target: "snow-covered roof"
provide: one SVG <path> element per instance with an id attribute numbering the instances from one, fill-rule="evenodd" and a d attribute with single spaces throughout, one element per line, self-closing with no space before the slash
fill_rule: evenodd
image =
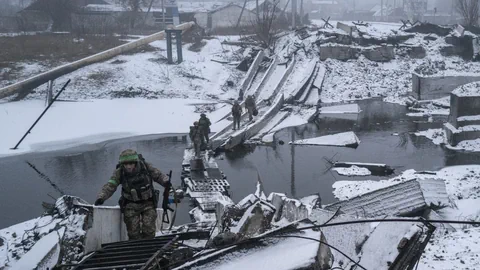
<path id="1" fill-rule="evenodd" d="M 335 5 L 340 4 L 337 1 L 333 0 L 313 0 L 312 3 L 312 4 L 317 5 Z"/>
<path id="2" fill-rule="evenodd" d="M 178 8 L 179 8 L 179 12 L 183 13 L 198 12 L 208 12 L 216 10 L 220 8 L 224 7 L 230 3 L 221 2 L 217 1 L 213 1 L 211 2 L 177 2 Z"/>

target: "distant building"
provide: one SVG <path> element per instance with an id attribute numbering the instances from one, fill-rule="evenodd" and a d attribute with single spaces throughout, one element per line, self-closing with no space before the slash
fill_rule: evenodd
<path id="1" fill-rule="evenodd" d="M 212 30 L 213 29 L 226 28 L 235 27 L 241 14 L 243 16 L 241 17 L 239 26 L 251 26 L 255 24 L 256 18 L 255 13 L 251 11 L 246 8 L 242 13 L 242 7 L 236 4 L 230 3 L 223 6 L 210 10 L 195 13 L 194 17 L 198 25 L 204 28 Z"/>
<path id="2" fill-rule="evenodd" d="M 118 29 L 126 29 L 134 27 L 143 26 L 161 29 L 163 26 L 163 15 L 165 11 L 165 24 L 179 24 L 178 8 L 175 0 L 165 0 L 165 6 L 162 11 L 161 0 L 153 0 L 151 8 L 149 0 L 147 5 L 142 4 L 140 11 L 134 14 L 118 0 L 72 0 L 74 7 L 75 7 L 69 16 L 67 25 L 72 29 L 64 29 L 67 30 L 81 31 L 85 33 L 99 33 L 112 31 Z M 36 1 L 21 11 L 19 13 L 25 25 L 31 30 L 44 31 L 49 29 L 52 23 L 49 15 L 44 12 L 41 1 Z"/>

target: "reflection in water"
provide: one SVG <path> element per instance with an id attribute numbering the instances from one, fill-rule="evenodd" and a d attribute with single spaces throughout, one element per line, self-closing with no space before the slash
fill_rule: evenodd
<path id="1" fill-rule="evenodd" d="M 396 169 L 396 174 L 406 169 L 425 170 L 437 170 L 447 165 L 480 164 L 480 153 L 455 152 L 435 145 L 427 138 L 414 136 L 414 131 L 432 128 L 441 128 L 442 124 L 437 122 L 429 123 L 414 122 L 405 115 L 406 109 L 399 105 L 370 100 L 358 102 L 362 112 L 353 119 L 321 118 L 310 124 L 284 129 L 276 134 L 276 141 L 284 140 L 286 144 L 273 146 L 243 145 L 218 157 L 217 161 L 220 168 L 226 175 L 231 186 L 232 200 L 238 201 L 255 190 L 258 177 L 262 179 L 266 193 L 275 192 L 284 193 L 288 196 L 299 198 L 313 194 L 320 194 L 323 204 L 335 202 L 331 186 L 338 180 L 375 180 L 389 178 L 376 176 L 360 177 L 340 176 L 329 169 L 330 165 L 324 160 L 332 158 L 341 161 L 384 163 Z M 106 183 L 114 169 L 121 151 L 127 148 L 132 148 L 143 154 L 147 161 L 164 171 L 173 170 L 172 179 L 174 186 L 180 186 L 180 175 L 184 149 L 188 145 L 185 137 L 172 136 L 160 138 L 143 138 L 133 141 L 125 139 L 106 144 L 100 149 L 89 149 L 85 146 L 72 150 L 42 154 L 30 154 L 19 157 L 0 159 L 0 170 L 2 177 L 0 203 L 0 228 L 41 215 L 41 201 L 52 202 L 49 194 L 57 198 L 59 193 L 25 162 L 28 161 L 66 193 L 81 197 L 89 202 L 93 202 L 102 185 Z M 337 133 L 346 131 L 354 131 L 361 141 L 357 149 L 341 147 L 288 145 L 289 141 Z M 189 222 L 189 205 L 187 201 L 179 205 L 180 211 L 176 218 L 177 223 Z M 115 205 L 120 195 L 118 190 L 115 195 L 107 201 L 105 205 Z"/>

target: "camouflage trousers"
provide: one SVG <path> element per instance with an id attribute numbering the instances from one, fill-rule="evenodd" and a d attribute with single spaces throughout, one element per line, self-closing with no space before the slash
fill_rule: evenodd
<path id="1" fill-rule="evenodd" d="M 241 116 L 239 115 L 234 115 L 233 118 L 233 127 L 234 131 L 236 129 L 240 129 L 240 122 Z"/>
<path id="2" fill-rule="evenodd" d="M 203 144 L 204 144 L 203 140 L 197 140 L 193 141 L 193 144 L 195 153 L 195 157 L 200 157 L 201 152 Z"/>
<path id="3" fill-rule="evenodd" d="M 129 240 L 142 239 L 152 238 L 155 237 L 156 229 L 156 223 L 157 213 L 152 201 L 149 201 L 145 203 L 127 203 L 125 207 L 124 214 L 124 221 L 126 225 Z"/>

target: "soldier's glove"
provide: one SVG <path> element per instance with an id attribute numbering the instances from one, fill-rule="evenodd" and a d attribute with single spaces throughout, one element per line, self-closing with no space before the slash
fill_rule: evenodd
<path id="1" fill-rule="evenodd" d="M 99 198 L 95 201 L 94 205 L 96 206 L 101 205 L 103 205 L 104 201 L 103 199 Z"/>

